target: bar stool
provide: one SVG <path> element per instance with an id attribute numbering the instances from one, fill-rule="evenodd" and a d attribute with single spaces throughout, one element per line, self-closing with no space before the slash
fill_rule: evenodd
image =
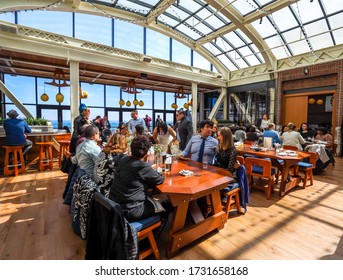
<path id="1" fill-rule="evenodd" d="M 4 146 L 2 147 L 6 150 L 5 154 L 4 171 L 4 176 L 9 176 L 14 174 L 14 176 L 18 176 L 19 173 L 22 173 L 26 171 L 25 163 L 22 150 L 23 146 Z M 14 158 L 12 164 L 9 163 L 9 157 L 10 153 L 12 153 Z M 13 167 L 13 170 L 8 168 Z M 19 162 L 18 159 L 18 154 L 19 156 Z"/>
<path id="2" fill-rule="evenodd" d="M 39 171 L 41 171 L 45 169 L 48 169 L 53 170 L 53 166 L 52 149 L 54 142 L 36 142 L 36 144 L 40 146 L 39 157 L 39 163 L 38 167 Z"/>
<path id="3" fill-rule="evenodd" d="M 59 167 L 61 167 L 61 161 L 64 154 L 69 151 L 70 147 L 70 142 L 72 141 L 68 140 L 59 140 L 58 142 L 60 146 L 59 151 L 59 158 L 58 163 L 59 161 Z"/>

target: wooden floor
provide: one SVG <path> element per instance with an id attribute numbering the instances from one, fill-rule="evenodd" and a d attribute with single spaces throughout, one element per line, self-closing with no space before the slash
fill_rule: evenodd
<path id="1" fill-rule="evenodd" d="M 200 259 L 265 260 L 298 260 L 343 259 L 343 158 L 336 158 L 336 166 L 330 165 L 324 175 L 315 176 L 315 185 L 304 189 L 298 187 L 280 199 L 277 192 L 273 193 L 271 200 L 267 201 L 264 193 L 256 190 L 251 193 L 251 202 L 245 215 L 232 214 L 222 230 L 213 232 L 195 243 L 183 249 L 173 258 L 193 260 Z M 84 259 L 85 242 L 73 233 L 67 206 L 63 205 L 61 197 L 65 186 L 66 175 L 59 171 L 55 162 L 55 171 L 38 172 L 35 165 L 30 166 L 27 172 L 17 177 L 0 177 L 0 259 L 20 260 L 33 259 L 53 260 Z M 164 232 L 159 243 L 163 257 Z"/>

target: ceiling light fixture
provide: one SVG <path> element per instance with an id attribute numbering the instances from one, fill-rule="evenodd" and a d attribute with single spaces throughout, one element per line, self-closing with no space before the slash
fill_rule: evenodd
<path id="1" fill-rule="evenodd" d="M 126 92 L 130 94 L 133 94 L 142 93 L 138 91 L 137 92 L 135 80 L 134 79 L 130 79 L 128 82 L 127 88 L 126 89 L 122 89 L 123 92 Z"/>
<path id="2" fill-rule="evenodd" d="M 45 82 L 45 84 L 48 84 L 53 86 L 64 87 L 70 86 L 70 84 L 67 84 L 64 71 L 62 69 L 56 68 L 53 74 L 53 81 L 51 82 Z M 58 80 L 58 83 L 55 81 Z M 62 84 L 61 82 L 62 80 Z"/>

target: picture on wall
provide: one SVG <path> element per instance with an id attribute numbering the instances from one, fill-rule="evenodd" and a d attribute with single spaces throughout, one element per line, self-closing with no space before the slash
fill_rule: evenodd
<path id="1" fill-rule="evenodd" d="M 328 95 L 326 96 L 325 105 L 325 112 L 332 112 L 333 100 L 333 95 Z"/>

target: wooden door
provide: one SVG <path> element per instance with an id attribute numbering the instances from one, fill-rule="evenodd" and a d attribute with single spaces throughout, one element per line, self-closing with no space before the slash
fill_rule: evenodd
<path id="1" fill-rule="evenodd" d="M 308 106 L 308 97 L 307 95 L 305 96 L 285 96 L 284 101 L 284 115 L 283 124 L 287 125 L 289 122 L 293 122 L 296 126 L 296 129 L 300 129 L 299 128 L 302 122 L 307 122 Z"/>

